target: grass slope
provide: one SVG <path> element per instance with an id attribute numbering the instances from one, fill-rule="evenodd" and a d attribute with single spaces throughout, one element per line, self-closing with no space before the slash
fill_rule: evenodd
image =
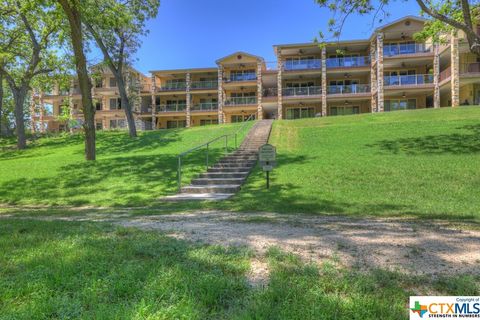
<path id="1" fill-rule="evenodd" d="M 141 137 L 131 140 L 125 132 L 99 132 L 97 140 L 97 162 L 85 162 L 83 156 L 83 137 L 79 135 L 38 139 L 29 149 L 22 151 L 4 148 L 0 155 L 0 202 L 13 204 L 78 205 L 112 206 L 119 205 L 148 205 L 163 195 L 174 193 L 177 187 L 177 155 L 182 152 L 219 136 L 232 133 L 241 128 L 241 124 L 210 126 L 139 133 Z M 184 158 L 184 184 L 193 176 L 205 168 L 205 155 L 201 151 Z M 221 140 L 210 145 L 210 160 L 214 161 L 224 150 L 225 141 Z M 240 131 L 240 141 L 253 123 L 248 123 L 246 128 Z M 233 147 L 234 139 L 229 138 L 229 147 Z"/>
<path id="2" fill-rule="evenodd" d="M 406 319 L 408 314 L 407 304 L 409 295 L 475 295 L 480 290 L 478 277 L 463 275 L 452 277 L 414 277 L 381 270 L 363 271 L 339 267 L 334 259 L 319 266 L 303 263 L 295 256 L 270 248 L 266 258 L 270 271 L 269 286 L 251 289 L 246 279 L 253 253 L 243 248 L 231 248 L 194 244 L 168 237 L 156 232 L 147 232 L 129 228 L 119 228 L 103 223 L 1 219 L 0 235 L 0 319 L 255 319 Z"/>

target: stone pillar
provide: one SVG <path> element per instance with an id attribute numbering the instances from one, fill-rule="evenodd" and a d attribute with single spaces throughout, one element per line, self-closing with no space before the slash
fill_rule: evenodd
<path id="1" fill-rule="evenodd" d="M 71 80 L 70 85 L 68 96 L 68 100 L 70 115 L 70 120 L 73 120 L 75 116 L 74 104 L 73 100 L 74 88 L 74 80 Z M 73 129 L 71 125 L 70 124 L 69 129 L 70 133 L 73 133 Z"/>
<path id="2" fill-rule="evenodd" d="M 155 130 L 156 128 L 156 98 L 155 94 L 156 90 L 156 78 L 154 74 L 152 74 L 151 85 L 151 89 L 150 87 L 151 93 L 151 100 L 152 98 L 151 105 L 151 116 L 152 126 L 152 130 Z"/>
<path id="3" fill-rule="evenodd" d="M 190 127 L 191 125 L 191 91 L 190 93 L 191 85 L 191 74 L 188 72 L 186 75 L 186 127 Z"/>
<path id="4" fill-rule="evenodd" d="M 458 38 L 456 33 L 452 32 L 451 37 L 451 95 L 452 107 L 458 107 L 460 104 L 459 89 L 460 91 L 460 81 L 459 58 L 459 47 Z"/>
<path id="5" fill-rule="evenodd" d="M 40 125 L 40 132 L 43 133 L 45 132 L 45 128 L 44 117 L 45 113 L 44 98 L 43 91 L 41 91 L 39 96 L 40 108 L 40 115 L 39 119 Z"/>
<path id="6" fill-rule="evenodd" d="M 374 39 L 370 44 L 370 52 L 371 68 L 370 72 L 371 78 L 370 84 L 371 88 L 371 112 L 377 112 L 377 73 L 376 66 L 377 68 L 376 62 L 377 64 L 376 55 L 376 43 Z"/>
<path id="7" fill-rule="evenodd" d="M 225 123 L 225 121 L 223 113 L 224 97 L 223 92 L 223 66 L 219 65 L 218 68 L 218 124 Z"/>
<path id="8" fill-rule="evenodd" d="M 435 43 L 433 48 L 434 50 L 433 74 L 434 90 L 433 98 L 433 102 L 434 108 L 440 108 L 440 89 L 439 85 L 440 79 L 440 66 L 439 49 L 439 45 Z"/>
<path id="9" fill-rule="evenodd" d="M 321 109 L 321 115 L 322 117 L 327 115 L 327 77 L 326 56 L 326 48 L 322 46 L 321 57 Z"/>
<path id="10" fill-rule="evenodd" d="M 378 32 L 377 37 L 377 57 L 376 61 L 377 73 L 377 112 L 384 112 L 384 72 L 383 49 L 383 34 Z"/>
<path id="11" fill-rule="evenodd" d="M 34 135 L 36 131 L 35 115 L 36 116 L 35 112 L 36 106 L 35 92 L 36 91 L 32 90 L 30 106 L 30 112 L 31 118 L 30 116 L 31 122 L 31 130 Z"/>
<path id="12" fill-rule="evenodd" d="M 282 120 L 283 118 L 283 95 L 282 88 L 283 90 L 282 83 L 283 63 L 282 57 L 281 56 L 279 51 L 277 61 L 278 68 L 277 79 L 277 108 L 277 119 Z"/>
<path id="13" fill-rule="evenodd" d="M 263 113 L 262 98 L 263 94 L 262 85 L 262 68 L 263 64 L 261 61 L 257 61 L 257 119 L 262 121 L 263 117 Z"/>

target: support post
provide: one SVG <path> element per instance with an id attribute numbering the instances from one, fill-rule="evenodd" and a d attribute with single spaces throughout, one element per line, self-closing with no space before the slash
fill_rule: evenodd
<path id="1" fill-rule="evenodd" d="M 224 100 L 223 89 L 223 66 L 219 65 L 218 68 L 218 123 L 220 124 L 225 123 L 225 121 L 223 111 Z"/>
<path id="2" fill-rule="evenodd" d="M 384 76 L 383 41 L 384 37 L 382 33 L 377 33 L 377 61 L 376 65 L 377 73 L 377 112 L 384 112 Z"/>
<path id="3" fill-rule="evenodd" d="M 191 126 L 191 91 L 190 93 L 191 87 L 191 74 L 189 71 L 186 75 L 186 126 L 187 128 Z"/>
<path id="4" fill-rule="evenodd" d="M 324 45 L 321 50 L 321 100 L 322 98 L 321 107 L 321 115 L 322 117 L 327 115 L 327 77 L 326 56 L 326 48 Z"/>
<path id="5" fill-rule="evenodd" d="M 262 98 L 263 94 L 262 85 L 262 70 L 263 62 L 261 61 L 257 61 L 257 111 L 257 118 L 260 120 L 264 119 L 263 118 L 263 113 Z"/>
<path id="6" fill-rule="evenodd" d="M 376 67 L 377 69 L 376 48 L 376 44 L 375 39 L 371 41 L 370 46 L 370 61 L 371 65 L 370 74 L 371 82 L 370 80 L 371 86 L 371 112 L 377 112 L 377 72 Z"/>
<path id="7" fill-rule="evenodd" d="M 153 73 L 152 75 L 151 80 L 151 116 L 152 126 L 152 130 L 155 130 L 156 128 L 156 98 L 155 94 L 156 90 L 156 77 Z"/>
<path id="8" fill-rule="evenodd" d="M 277 119 L 282 120 L 283 118 L 283 102 L 282 81 L 283 66 L 284 67 L 283 61 L 280 50 L 277 53 L 277 65 L 278 69 L 277 78 L 277 101 L 278 105 L 277 106 Z"/>
<path id="9" fill-rule="evenodd" d="M 434 52 L 433 73 L 434 91 L 433 100 L 433 104 L 434 108 L 440 108 L 440 89 L 439 84 L 440 80 L 439 75 L 440 77 L 440 67 L 439 50 L 439 46 L 436 42 L 434 45 Z"/>
<path id="10" fill-rule="evenodd" d="M 457 34 L 454 32 L 452 32 L 451 37 L 451 95 L 452 107 L 458 107 L 460 104 L 459 89 L 460 91 L 460 81 L 459 58 L 459 44 Z"/>

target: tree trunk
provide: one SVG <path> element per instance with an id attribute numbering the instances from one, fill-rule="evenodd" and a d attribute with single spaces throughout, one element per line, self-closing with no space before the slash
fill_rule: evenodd
<path id="1" fill-rule="evenodd" d="M 83 38 L 80 12 L 77 7 L 77 0 L 72 1 L 66 0 L 58 0 L 63 9 L 67 17 L 70 26 L 72 46 L 74 51 L 76 68 L 82 99 L 82 105 L 84 118 L 85 144 L 85 154 L 86 160 L 96 160 L 95 140 L 96 138 L 95 129 L 95 123 L 94 119 L 95 115 L 95 110 L 91 93 L 92 85 L 88 74 L 86 58 L 84 52 Z"/>
<path id="2" fill-rule="evenodd" d="M 15 110 L 14 111 L 16 127 L 17 143 L 17 149 L 25 149 L 27 144 L 26 143 L 25 127 L 24 120 L 24 107 L 25 99 L 27 92 L 27 88 L 11 88 L 13 94 L 15 106 Z"/>
<path id="3" fill-rule="evenodd" d="M 132 109 L 128 95 L 122 75 L 117 72 L 114 73 L 116 79 L 121 99 L 122 108 L 123 108 L 125 112 L 129 130 L 129 133 L 130 137 L 137 137 L 135 121 L 133 115 Z"/>
<path id="4" fill-rule="evenodd" d="M 4 128 L 3 127 L 3 97 L 4 93 L 3 86 L 3 75 L 4 74 L 0 73 L 0 137 L 2 136 Z"/>

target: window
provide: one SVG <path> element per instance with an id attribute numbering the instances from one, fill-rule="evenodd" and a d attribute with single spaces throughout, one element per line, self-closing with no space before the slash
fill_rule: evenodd
<path id="1" fill-rule="evenodd" d="M 294 119 L 307 118 L 314 117 L 315 113 L 315 108 L 313 107 L 301 107 L 297 108 L 291 108 L 287 109 L 286 119 Z"/>
<path id="2" fill-rule="evenodd" d="M 96 130 L 102 130 L 103 128 L 103 123 L 101 122 L 96 122 Z"/>
<path id="3" fill-rule="evenodd" d="M 123 129 L 127 127 L 127 124 L 125 119 L 119 119 L 117 120 L 110 120 L 110 129 Z"/>
<path id="4" fill-rule="evenodd" d="M 109 86 L 112 87 L 117 87 L 117 83 L 115 78 L 113 77 L 112 76 L 109 80 Z"/>
<path id="5" fill-rule="evenodd" d="M 335 107 L 331 107 L 330 110 L 330 115 L 334 116 L 339 115 L 349 115 L 358 114 L 360 113 L 360 109 L 359 106 L 337 106 Z"/>
<path id="6" fill-rule="evenodd" d="M 285 63 L 285 69 L 288 70 L 292 70 L 313 69 L 317 69 L 321 67 L 321 60 L 317 59 L 313 56 L 309 56 L 307 57 L 294 57 L 286 58 Z"/>
<path id="7" fill-rule="evenodd" d="M 218 124 L 218 120 L 214 119 L 201 119 L 200 122 L 200 126 L 210 125 L 214 124 Z"/>
<path id="8" fill-rule="evenodd" d="M 186 120 L 169 120 L 171 121 L 167 121 L 167 129 L 180 128 L 186 127 Z"/>
<path id="9" fill-rule="evenodd" d="M 102 88 L 103 86 L 102 79 L 95 79 L 95 88 Z"/>
<path id="10" fill-rule="evenodd" d="M 95 107 L 97 111 L 101 111 L 103 109 L 102 107 L 102 103 L 100 102 L 96 102 L 95 105 Z"/>
<path id="11" fill-rule="evenodd" d="M 115 120 L 110 120 L 110 129 L 114 129 L 117 128 L 117 121 Z"/>
<path id="12" fill-rule="evenodd" d="M 249 115 L 232 115 L 231 118 L 231 122 L 234 123 L 242 122 L 247 121 L 247 119 L 251 116 Z M 256 115 L 254 115 L 251 119 L 251 120 L 255 120 L 256 119 Z"/>
<path id="13" fill-rule="evenodd" d="M 118 110 L 122 109 L 121 102 L 121 98 L 111 98 L 110 101 L 110 110 Z"/>
<path id="14" fill-rule="evenodd" d="M 386 111 L 406 110 L 407 109 L 416 109 L 416 99 L 398 99 L 394 100 L 385 100 L 384 109 Z"/>
<path id="15" fill-rule="evenodd" d="M 230 80 L 233 81 L 241 81 L 256 80 L 256 74 L 254 69 L 250 69 L 248 70 L 232 70 L 230 73 Z"/>

